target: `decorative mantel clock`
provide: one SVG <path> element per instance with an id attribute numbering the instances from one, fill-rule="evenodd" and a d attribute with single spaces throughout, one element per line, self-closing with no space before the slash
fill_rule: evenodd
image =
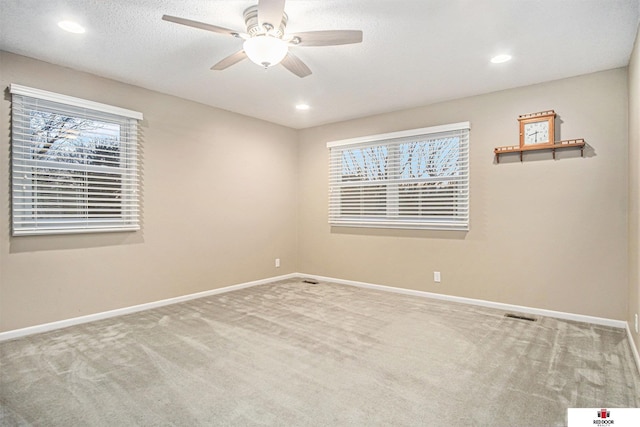
<path id="1" fill-rule="evenodd" d="M 556 114 L 554 110 L 547 110 L 540 112 L 520 115 L 518 118 L 519 124 L 519 133 L 520 137 L 518 146 L 510 146 L 496 147 L 494 150 L 498 164 L 500 161 L 500 155 L 511 153 L 519 153 L 521 162 L 525 152 L 541 150 L 552 150 L 554 160 L 556 149 L 573 148 L 580 148 L 582 157 L 584 154 L 584 148 L 586 144 L 584 139 L 578 139 L 555 141 L 555 120 Z"/>
<path id="2" fill-rule="evenodd" d="M 533 147 L 545 147 L 553 146 L 555 142 L 555 129 L 554 125 L 556 113 L 552 110 L 535 113 L 520 115 L 518 118 L 520 129 L 520 148 Z"/>

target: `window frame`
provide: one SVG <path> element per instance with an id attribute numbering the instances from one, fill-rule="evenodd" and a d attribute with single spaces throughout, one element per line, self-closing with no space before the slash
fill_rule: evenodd
<path id="1" fill-rule="evenodd" d="M 330 226 L 443 230 L 469 230 L 469 155 L 470 121 L 449 124 L 353 138 L 328 142 L 329 158 L 329 222 Z M 411 144 L 429 146 L 430 141 L 443 141 L 448 138 L 457 138 L 454 175 L 433 176 L 414 178 L 402 178 L 403 162 L 411 161 L 402 154 L 403 145 Z M 361 169 L 368 179 L 345 179 L 345 153 L 352 157 L 359 151 L 362 159 L 364 150 L 380 149 L 385 146 L 383 172 L 374 177 L 368 172 L 367 165 L 360 162 Z M 434 189 L 438 181 L 445 183 L 455 182 L 449 190 Z M 404 203 L 401 194 L 402 188 L 421 183 L 423 189 L 405 190 Z M 414 213 L 426 205 L 431 213 Z M 357 187 L 361 187 L 360 196 L 356 194 Z M 429 189 L 427 182 L 434 184 L 433 188 Z M 348 163 L 354 164 L 355 160 L 346 159 Z M 359 200 L 361 205 L 359 214 L 357 206 Z M 452 213 L 446 214 L 448 205 Z M 376 194 L 374 188 L 382 189 Z M 449 150 L 442 155 L 450 155 Z M 373 150 L 368 156 L 373 157 Z M 438 202 L 433 201 L 434 196 Z"/>
<path id="2" fill-rule="evenodd" d="M 139 121 L 143 119 L 142 113 L 118 107 L 11 83 L 9 90 L 12 96 L 11 169 L 11 226 L 12 236 L 130 231 L 140 230 L 139 183 Z M 86 121 L 107 126 L 80 131 L 93 145 L 98 138 L 94 132 L 112 125 L 118 152 L 111 153 L 105 148 L 93 152 L 79 149 L 80 162 L 75 162 L 35 157 L 32 153 L 35 136 L 31 120 L 39 114 Z M 72 186 L 55 186 L 66 177 L 79 184 Z M 99 160 L 86 161 L 92 154 L 101 156 Z M 64 127 L 54 128 L 54 132 L 66 131 Z M 67 138 L 55 139 L 48 149 L 58 142 Z M 41 175 L 52 176 L 50 183 Z M 79 155 L 75 150 L 72 155 Z"/>

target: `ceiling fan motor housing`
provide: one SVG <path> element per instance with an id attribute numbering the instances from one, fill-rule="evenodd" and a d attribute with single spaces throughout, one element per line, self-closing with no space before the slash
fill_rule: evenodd
<path id="1" fill-rule="evenodd" d="M 273 28 L 264 28 L 267 26 L 260 26 L 258 18 L 258 6 L 256 5 L 248 8 L 243 12 L 243 14 L 248 34 L 252 37 L 269 33 L 269 35 L 279 38 L 284 37 L 285 29 L 287 24 L 288 18 L 287 14 L 283 12 L 282 19 L 280 23 L 269 23 Z"/>

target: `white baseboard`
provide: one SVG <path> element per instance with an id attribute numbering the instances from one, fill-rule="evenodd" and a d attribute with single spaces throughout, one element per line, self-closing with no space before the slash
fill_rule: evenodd
<path id="1" fill-rule="evenodd" d="M 246 288 L 301 276 L 299 274 L 293 273 L 290 274 L 253 281 L 186 295 L 137 305 L 73 318 L 9 331 L 0 333 L 0 341 L 8 340 L 38 333 L 46 332 L 71 326 L 123 315 L 155 308 L 178 303 L 190 300 Z"/>
<path id="2" fill-rule="evenodd" d="M 638 352 L 635 341 L 632 334 L 630 326 L 628 322 L 626 325 L 626 329 L 629 341 L 634 358 L 637 367 L 639 372 L 640 372 L 640 355 Z"/>
<path id="3" fill-rule="evenodd" d="M 638 372 L 640 372 L 640 357 L 631 332 L 628 322 L 619 320 L 548 310 L 476 299 L 448 295 L 388 286 L 322 276 L 306 274 L 300 274 L 295 276 L 310 278 L 317 280 L 378 290 L 453 302 L 499 309 L 505 311 L 523 313 L 581 322 L 626 329 L 633 356 Z"/>
<path id="4" fill-rule="evenodd" d="M 627 323 L 626 321 L 562 312 L 535 308 L 489 301 L 448 295 L 388 286 L 334 278 L 307 274 L 300 274 L 298 276 L 312 278 L 316 280 L 323 281 L 391 292 L 422 297 L 447 301 L 493 308 L 506 311 L 524 313 L 575 321 L 619 328 L 627 328 Z"/>
<path id="5" fill-rule="evenodd" d="M 190 300 L 228 292 L 278 281 L 294 278 L 311 278 L 317 280 L 408 295 L 480 306 L 498 309 L 506 311 L 530 314 L 607 326 L 626 329 L 636 367 L 640 373 L 640 357 L 628 322 L 624 321 L 535 308 L 456 296 L 428 292 L 355 281 L 301 273 L 291 273 L 289 274 L 229 286 L 157 301 L 64 320 L 34 326 L 0 333 L 0 341 L 4 341 L 38 333 L 46 332 L 71 326 L 114 317 L 178 303 Z"/>
<path id="6" fill-rule="evenodd" d="M 388 286 L 301 273 L 293 273 L 259 280 L 167 299 L 73 318 L 0 333 L 0 341 L 7 340 L 90 322 L 178 303 L 194 299 L 232 291 L 292 278 L 301 277 L 312 278 L 316 280 L 348 285 L 397 293 L 441 300 L 494 308 L 506 311 L 512 311 L 569 320 L 627 329 L 629 335 L 633 341 L 627 322 L 618 320 L 575 314 L 548 310 L 468 298 Z M 640 370 L 640 361 L 635 346 L 633 346 L 634 355 Z"/>

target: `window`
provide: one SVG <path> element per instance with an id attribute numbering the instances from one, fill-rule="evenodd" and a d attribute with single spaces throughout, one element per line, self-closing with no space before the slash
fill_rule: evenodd
<path id="1" fill-rule="evenodd" d="M 143 114 L 119 108 L 13 84 L 10 88 L 12 103 L 11 165 L 12 169 L 12 235 L 45 234 L 139 230 L 137 125 Z"/>
<path id="2" fill-rule="evenodd" d="M 326 145 L 330 149 L 329 182 L 330 194 L 329 213 L 329 224 L 336 226 L 458 230 L 469 230 L 469 122 L 453 124 L 331 142 Z"/>

